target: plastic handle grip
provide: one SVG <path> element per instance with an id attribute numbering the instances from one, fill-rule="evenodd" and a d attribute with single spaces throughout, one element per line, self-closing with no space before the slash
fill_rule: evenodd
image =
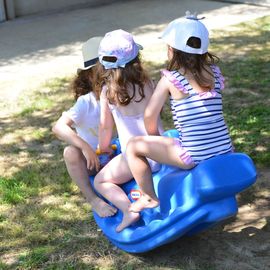
<path id="1" fill-rule="evenodd" d="M 117 149 L 117 145 L 116 144 L 112 144 L 111 147 L 112 150 L 116 150 Z M 97 155 L 101 155 L 102 153 L 99 148 L 97 150 L 96 148 L 96 153 Z"/>

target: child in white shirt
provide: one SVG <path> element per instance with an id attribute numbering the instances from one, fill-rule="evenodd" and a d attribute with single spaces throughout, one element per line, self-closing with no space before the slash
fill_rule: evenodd
<path id="1" fill-rule="evenodd" d="M 89 175 L 94 175 L 99 171 L 100 163 L 96 151 L 98 143 L 98 130 L 100 115 L 100 106 L 93 91 L 92 81 L 98 76 L 98 72 L 95 68 L 95 64 L 98 59 L 98 48 L 101 38 L 95 37 L 88 40 L 83 46 L 84 68 L 78 70 L 77 75 L 73 80 L 72 87 L 76 103 L 68 111 L 64 112 L 53 127 L 53 131 L 57 137 L 69 144 L 64 150 L 64 158 L 67 169 L 70 176 L 80 189 L 87 201 L 91 204 L 92 208 L 99 216 L 104 217 L 115 215 L 116 209 L 98 197 L 92 188 L 89 182 Z"/>

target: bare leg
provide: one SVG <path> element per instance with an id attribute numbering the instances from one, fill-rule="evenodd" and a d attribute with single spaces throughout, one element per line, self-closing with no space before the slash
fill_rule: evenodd
<path id="1" fill-rule="evenodd" d="M 189 169 L 193 167 L 193 165 L 189 166 L 182 161 L 178 155 L 174 141 L 172 138 L 165 137 L 159 136 L 141 136 L 133 138 L 129 141 L 126 152 L 129 166 L 132 173 L 143 194 L 140 199 L 133 203 L 130 207 L 130 212 L 139 212 L 146 208 L 153 208 L 159 205 L 159 201 L 154 191 L 152 173 L 148 163 L 146 157 L 154 160 L 160 163 L 172 165 L 180 167 L 184 169 Z"/>
<path id="2" fill-rule="evenodd" d="M 64 149 L 64 158 L 68 172 L 73 181 L 75 182 L 83 194 L 86 199 L 90 204 L 92 208 L 98 215 L 102 217 L 106 217 L 114 215 L 117 211 L 117 209 L 108 204 L 100 198 L 97 195 L 92 188 L 89 182 L 89 172 L 86 167 L 86 163 L 85 159 L 83 155 L 79 149 L 73 146 L 69 146 Z"/>
<path id="3" fill-rule="evenodd" d="M 118 208 L 122 211 L 123 215 L 123 219 L 121 223 L 117 226 L 116 231 L 119 232 L 133 223 L 139 219 L 140 215 L 137 213 L 133 213 L 129 211 L 129 206 L 131 203 L 124 191 L 117 185 L 125 183 L 132 179 L 133 177 L 129 169 L 126 159 L 122 155 L 118 155 L 109 162 L 96 176 L 94 182 L 95 187 L 99 193 L 103 195 L 105 198 L 111 202 Z"/>
<path id="4" fill-rule="evenodd" d="M 130 205 L 129 210 L 129 211 L 134 212 L 139 212 L 143 210 L 145 208 L 154 208 L 158 206 L 159 204 L 159 200 L 155 193 L 154 188 L 152 176 L 152 172 L 148 162 L 146 158 L 141 156 L 137 156 L 135 159 L 131 158 L 132 168 L 132 169 L 136 167 L 136 172 L 139 172 L 138 179 L 139 179 L 137 182 L 142 192 L 142 195 L 139 200 L 136 201 Z M 133 173 L 133 175 L 135 179 L 136 180 L 135 176 Z"/>

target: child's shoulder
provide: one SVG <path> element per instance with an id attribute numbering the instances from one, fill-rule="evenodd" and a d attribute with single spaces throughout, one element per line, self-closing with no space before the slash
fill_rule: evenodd
<path id="1" fill-rule="evenodd" d="M 175 70 L 171 71 L 165 69 L 161 71 L 162 76 L 161 80 L 167 81 L 170 85 L 171 84 L 179 90 L 185 94 L 189 93 L 185 86 L 187 85 L 187 83 L 186 79 L 179 71 Z"/>
<path id="2" fill-rule="evenodd" d="M 77 102 L 86 102 L 93 101 L 97 100 L 95 94 L 93 92 L 89 92 L 89 93 L 82 95 L 78 97 Z"/>
<path id="3" fill-rule="evenodd" d="M 95 94 L 93 92 L 89 92 L 91 93 L 88 93 L 84 95 L 82 95 L 77 99 L 76 104 L 77 106 L 90 107 L 88 106 L 95 107 L 99 105 L 99 101 L 96 98 Z"/>
<path id="4" fill-rule="evenodd" d="M 219 67 L 220 66 L 215 65 L 211 65 L 211 68 L 214 74 L 214 76 L 219 83 L 220 85 L 220 89 L 223 90 L 225 86 L 224 87 L 225 79 Z"/>
<path id="5" fill-rule="evenodd" d="M 174 70 L 170 71 L 166 69 L 162 69 L 161 72 L 162 75 L 167 76 L 178 75 L 182 75 L 178 70 Z"/>
<path id="6" fill-rule="evenodd" d="M 213 65 L 210 65 L 210 67 L 214 73 L 217 73 L 218 75 L 221 74 L 221 70 L 220 67 L 215 64 L 211 64 Z"/>

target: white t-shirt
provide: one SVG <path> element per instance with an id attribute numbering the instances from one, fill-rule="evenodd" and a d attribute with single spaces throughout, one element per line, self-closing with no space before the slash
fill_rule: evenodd
<path id="1" fill-rule="evenodd" d="M 92 92 L 88 93 L 79 97 L 74 105 L 67 111 L 62 113 L 71 119 L 74 123 L 74 127 L 78 135 L 84 140 L 94 149 L 96 149 L 98 144 L 98 130 L 100 119 L 100 106 L 99 101 L 97 101 L 95 96 Z"/>

